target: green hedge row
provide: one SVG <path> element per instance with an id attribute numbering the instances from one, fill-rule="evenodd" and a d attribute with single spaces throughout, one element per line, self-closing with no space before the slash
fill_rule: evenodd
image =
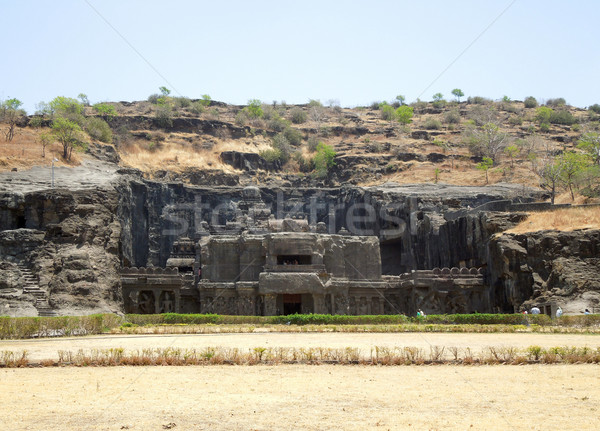
<path id="1" fill-rule="evenodd" d="M 408 317 L 404 315 L 358 315 L 298 314 L 283 316 L 234 316 L 211 314 L 185 314 L 167 313 L 158 315 L 142 315 L 132 314 L 125 316 L 128 322 L 139 325 L 186 324 L 290 324 L 298 325 L 319 324 L 337 325 L 385 324 L 421 323 L 434 324 L 478 324 L 482 325 L 491 324 L 520 325 L 527 324 L 550 325 L 553 321 L 546 315 L 498 314 L 465 314 L 443 315 L 430 315 L 426 317 Z M 575 325 L 576 319 L 572 319 Z"/>
<path id="2" fill-rule="evenodd" d="M 17 339 L 43 337 L 99 334 L 124 324 L 134 325 L 213 324 L 233 324 L 266 325 L 270 324 L 317 325 L 354 325 L 405 324 L 409 323 L 429 325 L 437 324 L 516 325 L 536 324 L 542 326 L 553 325 L 586 327 L 600 325 L 600 314 L 590 315 L 566 316 L 553 320 L 548 315 L 494 314 L 475 314 L 429 315 L 425 317 L 409 317 L 402 315 L 363 315 L 359 316 L 315 314 L 297 314 L 285 316 L 235 316 L 211 314 L 185 314 L 167 313 L 152 315 L 129 314 L 123 317 L 112 314 L 100 314 L 84 316 L 40 317 L 24 317 L 18 318 L 0 317 L 0 339 Z"/>

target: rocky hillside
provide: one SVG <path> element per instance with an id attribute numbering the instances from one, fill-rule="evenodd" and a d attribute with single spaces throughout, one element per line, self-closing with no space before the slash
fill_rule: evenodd
<path id="1" fill-rule="evenodd" d="M 543 157 L 577 149 L 578 142 L 583 133 L 596 130 L 599 116 L 593 111 L 562 105 L 560 100 L 550 101 L 554 107 L 525 107 L 525 103 L 517 101 L 491 101 L 477 96 L 464 102 L 417 102 L 403 108 L 412 108 L 413 116 L 408 120 L 395 114 L 398 106 L 374 103 L 371 107 L 342 108 L 334 104 L 325 106 L 315 100 L 303 106 L 279 103 L 236 106 L 214 101 L 166 97 L 151 101 L 106 103 L 114 112 L 110 115 L 102 115 L 92 107 L 85 107 L 83 113 L 89 117 L 105 118 L 113 134 L 106 144 L 82 134 L 92 157 L 118 162 L 121 166 L 140 170 L 146 178 L 173 180 L 199 185 L 244 185 L 335 186 L 343 184 L 374 185 L 391 181 L 398 183 L 442 183 L 468 185 L 480 185 L 507 182 L 537 187 L 542 180 L 533 172 Z M 41 136 L 50 124 L 50 116 L 23 119 L 11 144 L 0 144 L 0 169 L 6 170 L 31 164 L 50 161 L 41 158 Z M 327 169 L 317 170 L 314 160 L 320 141 L 335 150 L 334 164 Z M 476 169 L 486 155 L 492 156 L 495 164 L 488 170 Z M 75 154 L 72 161 L 60 160 L 57 164 L 77 164 L 82 155 Z M 50 154 L 59 155 L 60 149 L 55 142 L 48 147 Z M 489 133 L 489 125 L 497 128 Z M 497 143 L 481 143 L 487 139 Z M 497 147 L 489 150 L 481 145 Z"/>
<path id="2" fill-rule="evenodd" d="M 383 273 L 389 275 L 436 267 L 471 266 L 486 268 L 487 280 L 495 288 L 495 310 L 510 312 L 537 302 L 557 302 L 570 312 L 600 305 L 598 270 L 598 222 L 572 232 L 549 232 L 542 220 L 533 232 L 504 232 L 527 218 L 527 211 L 541 209 L 530 203 L 548 200 L 548 190 L 539 189 L 540 179 L 534 172 L 543 160 L 563 154 L 582 154 L 585 150 L 579 145 L 582 135 L 597 133 L 597 112 L 565 106 L 529 107 L 518 101 L 493 102 L 476 97 L 467 102 L 418 102 L 411 106 L 379 104 L 349 109 L 312 102 L 294 107 L 281 103 L 234 106 L 214 101 L 164 97 L 160 101 L 104 103 L 102 107 L 81 107 L 81 129 L 72 144 L 85 150 L 63 158 L 64 148 L 50 132 L 53 119 L 49 114 L 22 118 L 15 126 L 13 141 L 0 143 L 0 310 L 0 314 L 35 315 L 49 307 L 63 315 L 122 310 L 119 270 L 121 266 L 164 266 L 177 236 L 193 237 L 202 226 L 234 224 L 249 210 L 244 195 L 251 188 L 264 208 L 278 217 L 290 216 L 329 222 L 332 231 L 349 230 L 348 213 L 366 206 L 374 210 L 374 219 L 354 227 L 379 237 Z M 593 175 L 572 181 L 576 202 L 584 203 L 600 183 Z M 215 218 L 208 212 L 194 212 L 194 203 L 220 209 Z M 567 190 L 557 201 L 572 202 Z M 487 156 L 493 157 L 493 165 L 482 169 Z M 485 132 L 493 145 L 482 146 Z M 173 216 L 184 223 L 172 226 Z M 163 235 L 177 227 L 177 234 Z"/>

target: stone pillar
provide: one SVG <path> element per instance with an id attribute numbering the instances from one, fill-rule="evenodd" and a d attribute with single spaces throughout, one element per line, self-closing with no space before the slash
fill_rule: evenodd
<path id="1" fill-rule="evenodd" d="M 264 306 L 265 316 L 273 316 L 277 314 L 277 295 L 275 294 L 268 294 L 264 295 Z"/>
<path id="2" fill-rule="evenodd" d="M 334 309 L 334 314 L 338 314 L 345 315 L 349 313 L 349 298 L 347 293 L 342 293 L 344 294 L 338 294 L 335 296 Z"/>
<path id="3" fill-rule="evenodd" d="M 154 313 L 155 314 L 157 314 L 159 312 L 160 306 L 160 299 L 161 291 L 154 291 L 155 304 Z"/>
<path id="4" fill-rule="evenodd" d="M 313 294 L 313 312 L 316 314 L 326 314 L 327 312 L 326 306 L 325 303 L 325 295 L 323 294 Z"/>
<path id="5" fill-rule="evenodd" d="M 174 291 L 175 295 L 175 305 L 174 309 L 176 313 L 181 313 L 180 304 L 180 293 L 179 289 L 177 289 Z"/>

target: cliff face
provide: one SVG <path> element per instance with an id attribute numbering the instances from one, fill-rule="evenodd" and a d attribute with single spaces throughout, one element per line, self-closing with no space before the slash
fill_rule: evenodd
<path id="1" fill-rule="evenodd" d="M 34 298 L 26 292 L 25 279 L 30 278 L 46 293 L 49 305 L 63 314 L 122 310 L 119 270 L 121 266 L 165 266 L 175 240 L 183 236 L 195 238 L 200 231 L 233 232 L 244 226 L 253 230 L 270 217 L 281 219 L 287 217 L 306 219 L 310 225 L 319 225 L 322 233 L 336 233 L 343 229 L 355 235 L 373 235 L 379 237 L 382 273 L 390 275 L 437 267 L 487 267 L 487 280 L 494 287 L 491 302 L 496 310 L 511 312 L 525 303 L 556 301 L 566 305 L 565 310 L 580 311 L 577 304 L 599 303 L 600 282 L 598 272 L 599 232 L 549 233 L 545 232 L 523 235 L 498 234 L 522 220 L 525 213 L 506 213 L 469 210 L 481 206 L 500 208 L 497 202 L 515 193 L 514 186 L 464 187 L 441 185 L 386 185 L 375 187 L 308 188 L 203 186 L 199 187 L 144 179 L 133 171 L 124 170 L 107 184 L 95 184 L 87 190 L 75 187 L 17 193 L 8 191 L 0 192 L 0 295 L 2 314 L 36 314 Z M 526 202 L 537 198 L 534 192 L 520 198 Z"/>
<path id="2" fill-rule="evenodd" d="M 2 314 L 19 315 L 37 315 L 37 311 L 30 305 L 36 301 L 31 297 L 37 290 L 44 294 L 51 308 L 60 309 L 60 314 L 87 314 L 97 312 L 119 311 L 121 307 L 120 280 L 119 274 L 121 225 L 116 216 L 118 202 L 116 192 L 110 189 L 97 189 L 93 191 L 72 191 L 61 189 L 17 194 L 3 193 L 0 197 L 0 219 L 2 223 L 0 234 L 0 263 L 3 269 L 0 279 L 0 294 L 5 302 Z M 28 278 L 33 292 L 29 293 L 25 282 Z"/>
<path id="3" fill-rule="evenodd" d="M 252 228 L 257 222 L 255 214 L 257 207 L 278 219 L 289 217 L 306 219 L 312 226 L 322 222 L 326 233 L 336 233 L 344 229 L 355 235 L 374 235 L 380 238 L 383 274 L 399 274 L 415 269 L 430 269 L 437 266 L 480 266 L 486 262 L 486 243 L 490 233 L 498 232 L 497 222 L 489 222 L 478 213 L 448 221 L 444 218 L 446 213 L 480 205 L 503 198 L 511 191 L 510 187 L 492 187 L 488 188 L 426 185 L 367 188 L 350 187 L 334 188 L 206 187 L 185 186 L 180 183 L 166 183 L 135 178 L 121 183 L 117 187 L 119 198 L 118 215 L 122 225 L 122 263 L 127 266 L 164 266 L 169 256 L 174 241 L 181 236 L 193 238 L 201 230 L 220 230 L 241 225 Z M 255 190 L 253 196 L 248 196 L 248 189 Z M 532 200 L 532 194 L 522 199 Z"/>
<path id="4" fill-rule="evenodd" d="M 556 302 L 566 313 L 582 313 L 585 308 L 600 307 L 600 230 L 578 230 L 570 232 L 545 231 L 522 234 L 502 234 L 492 238 L 489 243 L 489 276 L 497 292 L 504 297 L 505 311 L 517 311 L 521 304 L 526 308 L 549 302 Z"/>

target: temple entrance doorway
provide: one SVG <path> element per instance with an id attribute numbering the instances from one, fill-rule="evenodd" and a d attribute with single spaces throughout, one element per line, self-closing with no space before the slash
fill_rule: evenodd
<path id="1" fill-rule="evenodd" d="M 298 314 L 302 313 L 302 294 L 282 294 L 283 310 L 283 315 Z"/>

